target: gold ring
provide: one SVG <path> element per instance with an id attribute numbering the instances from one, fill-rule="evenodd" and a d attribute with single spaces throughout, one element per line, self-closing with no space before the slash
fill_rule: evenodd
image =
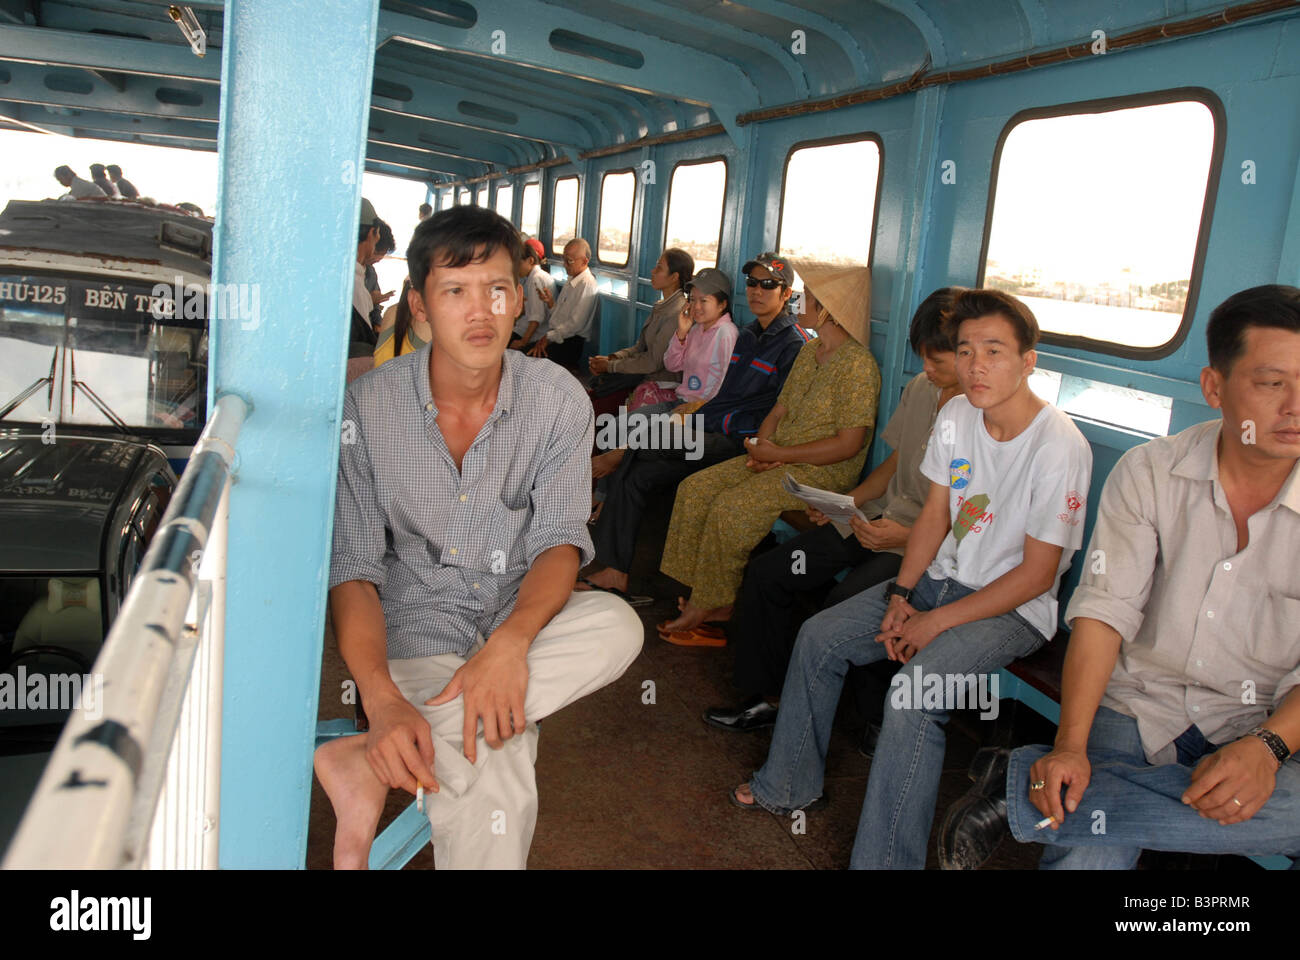
<path id="1" fill-rule="evenodd" d="M 1038 780 L 1031 783 L 1030 788 L 1032 790 L 1041 790 L 1045 788 L 1045 781 L 1041 780 Z"/>

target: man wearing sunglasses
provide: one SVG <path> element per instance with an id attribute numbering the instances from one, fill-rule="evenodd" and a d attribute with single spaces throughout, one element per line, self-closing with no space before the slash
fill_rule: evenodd
<path id="1" fill-rule="evenodd" d="M 605 504 L 593 532 L 597 567 L 583 579 L 586 586 L 626 593 L 639 526 L 649 493 L 676 484 L 697 471 L 745 453 L 744 440 L 756 434 L 761 423 L 774 406 L 801 347 L 812 338 L 788 310 L 793 272 L 786 258 L 766 252 L 744 264 L 747 301 L 757 320 L 742 328 L 734 346 L 725 377 L 717 395 L 694 411 L 687 404 L 685 411 L 700 416 L 705 436 L 695 459 L 686 459 L 683 450 L 631 450 L 611 477 Z"/>

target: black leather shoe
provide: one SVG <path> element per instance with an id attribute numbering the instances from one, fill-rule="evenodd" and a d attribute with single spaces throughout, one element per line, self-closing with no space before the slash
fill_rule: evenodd
<path id="1" fill-rule="evenodd" d="M 749 731 L 774 726 L 778 712 L 778 707 L 770 704 L 761 695 L 753 698 L 738 706 L 730 707 L 710 707 L 703 713 L 703 720 L 709 725 L 723 729 L 738 731 Z"/>
<path id="2" fill-rule="evenodd" d="M 872 759 L 877 745 L 878 739 L 883 729 L 880 724 L 873 721 L 868 723 L 862 739 L 858 748 L 858 752 L 864 757 L 868 759 Z"/>
<path id="3" fill-rule="evenodd" d="M 968 870 L 978 869 L 990 858 L 1001 839 L 1009 833 L 1006 798 L 1006 779 L 1010 750 L 995 748 L 984 748 L 979 751 L 972 762 L 970 774 L 975 786 L 947 810 L 939 835 L 938 852 L 941 869 Z"/>

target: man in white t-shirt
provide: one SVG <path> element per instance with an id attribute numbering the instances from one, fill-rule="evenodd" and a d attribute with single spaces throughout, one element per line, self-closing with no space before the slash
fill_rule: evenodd
<path id="1" fill-rule="evenodd" d="M 851 867 L 923 869 L 943 762 L 948 711 L 958 706 L 991 705 L 992 676 L 1012 660 L 1032 654 L 1055 633 L 1059 580 L 1081 542 L 1092 460 L 1090 446 L 1066 414 L 1034 395 L 1028 384 L 1036 362 L 1037 319 L 1013 296 L 994 290 L 969 290 L 959 293 L 947 318 L 957 343 L 956 371 L 965 394 L 949 401 L 938 414 L 920 471 L 932 482 L 922 511 L 913 527 L 898 576 L 814 616 L 801 628 L 787 674 L 767 763 L 730 798 L 736 805 L 784 814 L 808 807 L 820 798 L 833 717 L 848 668 L 889 658 L 907 665 L 892 683 L 851 858 Z"/>
<path id="2" fill-rule="evenodd" d="M 515 323 L 512 339 L 509 345 L 511 349 L 526 350 L 548 334 L 551 307 L 555 299 L 556 282 L 545 267 L 545 250 L 541 242 L 535 238 L 529 238 L 524 241 L 524 254 L 519 263 L 517 272 L 525 293 L 524 309 Z"/>

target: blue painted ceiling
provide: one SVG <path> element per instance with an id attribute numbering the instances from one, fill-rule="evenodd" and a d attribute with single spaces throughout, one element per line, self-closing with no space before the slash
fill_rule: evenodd
<path id="1" fill-rule="evenodd" d="M 892 83 L 924 70 L 959 69 L 1087 41 L 1098 28 L 1109 36 L 1223 9 L 1220 0 L 629 0 L 381 0 L 368 149 L 371 168 L 434 182 L 459 179 L 722 122 L 734 134 L 737 114 Z M 207 33 L 207 57 L 195 57 L 160 0 L 0 0 L 0 126 L 35 128 L 76 135 L 214 150 L 218 112 L 223 5 L 213 0 L 188 4 Z"/>

